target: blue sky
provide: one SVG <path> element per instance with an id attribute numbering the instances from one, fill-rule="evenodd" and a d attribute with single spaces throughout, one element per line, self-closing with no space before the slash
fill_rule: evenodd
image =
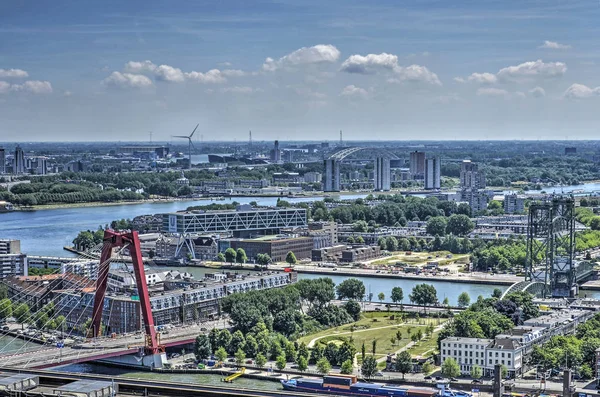
<path id="1" fill-rule="evenodd" d="M 250 129 L 255 140 L 336 139 L 341 128 L 347 139 L 596 139 L 600 99 L 599 56 L 600 2 L 572 0 L 514 1 L 433 1 L 424 0 L 400 1 L 290 1 L 54 1 L 17 1 L 0 3 L 0 141 L 27 140 L 145 140 L 151 130 L 156 140 L 189 131 L 198 122 L 205 140 L 245 140 Z"/>

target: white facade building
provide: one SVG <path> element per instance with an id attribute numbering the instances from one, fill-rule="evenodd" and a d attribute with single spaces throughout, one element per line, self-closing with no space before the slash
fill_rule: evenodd
<path id="1" fill-rule="evenodd" d="M 440 158 L 436 156 L 425 159 L 425 168 L 424 189 L 441 189 Z"/>
<path id="2" fill-rule="evenodd" d="M 486 351 L 487 346 L 493 343 L 493 339 L 475 338 L 451 337 L 444 339 L 441 343 L 441 360 L 442 364 L 447 358 L 453 358 L 460 365 L 461 374 L 468 375 L 470 374 L 473 366 L 479 366 L 483 371 L 485 367 Z"/>
<path id="3" fill-rule="evenodd" d="M 391 187 L 390 182 L 391 175 L 390 164 L 390 159 L 386 157 L 377 157 L 375 161 L 375 171 L 374 180 L 375 190 L 382 191 L 389 191 Z"/>

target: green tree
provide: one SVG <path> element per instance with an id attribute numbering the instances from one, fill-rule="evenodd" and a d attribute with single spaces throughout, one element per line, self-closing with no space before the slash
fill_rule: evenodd
<path id="1" fill-rule="evenodd" d="M 286 262 L 291 265 L 293 265 L 297 263 L 297 260 L 295 254 L 291 251 L 289 251 L 286 256 Z"/>
<path id="2" fill-rule="evenodd" d="M 450 233 L 456 236 L 464 236 L 468 234 L 473 230 L 475 225 L 467 215 L 461 214 L 452 214 L 448 220 L 446 231 L 448 233 Z"/>
<path id="3" fill-rule="evenodd" d="M 447 222 L 446 217 L 442 216 L 436 216 L 431 218 L 427 221 L 426 230 L 429 235 L 434 236 L 445 236 L 447 227 Z"/>
<path id="4" fill-rule="evenodd" d="M 372 342 L 372 354 L 375 355 L 376 353 L 377 343 L 377 339 L 373 339 Z"/>
<path id="5" fill-rule="evenodd" d="M 13 313 L 12 303 L 10 299 L 7 298 L 3 298 L 5 299 L 0 300 L 0 319 L 5 319 L 9 317 L 12 317 Z"/>
<path id="6" fill-rule="evenodd" d="M 461 307 L 467 307 L 470 303 L 470 298 L 469 294 L 465 291 L 461 293 L 458 298 L 458 305 Z"/>
<path id="7" fill-rule="evenodd" d="M 362 361 L 364 361 L 366 356 L 366 348 L 364 340 L 361 347 L 361 357 Z"/>
<path id="8" fill-rule="evenodd" d="M 434 368 L 432 364 L 428 361 L 424 363 L 421 369 L 422 369 L 422 371 L 425 375 L 429 375 L 433 370 Z"/>
<path id="9" fill-rule="evenodd" d="M 222 253 L 218 253 L 217 257 L 217 261 L 221 262 L 225 262 L 226 260 L 225 255 Z"/>
<path id="10" fill-rule="evenodd" d="M 234 263 L 236 260 L 236 255 L 237 255 L 236 251 L 232 248 L 227 248 L 227 250 L 225 252 L 225 257 L 227 262 Z"/>
<path id="11" fill-rule="evenodd" d="M 505 365 L 501 365 L 501 378 L 506 379 L 508 374 L 508 370 L 506 366 Z"/>
<path id="12" fill-rule="evenodd" d="M 197 360 L 201 360 L 206 359 L 211 356 L 212 348 L 208 336 L 204 334 L 199 334 L 196 338 L 194 346 L 194 354 Z"/>
<path id="13" fill-rule="evenodd" d="M 248 334 L 245 341 L 244 346 L 244 352 L 245 350 L 247 356 L 250 357 L 256 357 L 257 352 L 259 351 L 259 347 L 258 343 L 256 339 L 252 334 Z"/>
<path id="14" fill-rule="evenodd" d="M 404 297 L 403 295 L 403 291 L 401 287 L 393 287 L 391 293 L 391 299 L 394 303 L 398 303 L 403 301 Z"/>
<path id="15" fill-rule="evenodd" d="M 437 291 L 433 285 L 422 283 L 424 284 L 419 284 L 414 287 L 411 294 L 409 296 L 410 301 L 415 304 L 421 305 L 425 308 L 426 306 L 435 304 L 438 301 L 437 296 Z"/>
<path id="16" fill-rule="evenodd" d="M 364 284 L 360 279 L 353 278 L 346 279 L 336 286 L 336 291 L 339 299 L 362 300 L 365 295 L 365 288 Z"/>
<path id="17" fill-rule="evenodd" d="M 262 369 L 265 365 L 267 361 L 266 357 L 261 353 L 258 353 L 255 360 L 258 367 L 258 368 Z"/>
<path id="18" fill-rule="evenodd" d="M 229 346 L 232 340 L 232 336 L 229 330 L 227 329 L 223 329 L 219 332 L 218 337 L 217 346 L 222 347 L 223 347 L 227 350 L 229 350 Z"/>
<path id="19" fill-rule="evenodd" d="M 385 298 L 385 294 L 382 292 L 381 291 L 378 295 L 378 298 L 381 303 L 383 302 Z"/>
<path id="20" fill-rule="evenodd" d="M 406 350 L 396 355 L 395 368 L 396 371 L 402 373 L 404 378 L 405 374 L 413 370 L 412 358 L 411 354 Z"/>
<path id="21" fill-rule="evenodd" d="M 470 374 L 473 379 L 479 379 L 482 377 L 483 373 L 482 368 L 476 365 L 473 365 Z"/>
<path id="22" fill-rule="evenodd" d="M 280 371 L 286 368 L 287 362 L 285 355 L 279 355 L 276 359 L 276 368 L 280 370 Z"/>
<path id="23" fill-rule="evenodd" d="M 316 364 L 317 372 L 323 375 L 324 375 L 328 374 L 331 370 L 331 365 L 327 358 L 323 357 L 322 358 L 318 360 Z"/>
<path id="24" fill-rule="evenodd" d="M 443 375 L 449 378 L 454 378 L 460 375 L 460 368 L 458 364 L 454 358 L 448 356 L 442 364 L 441 370 Z"/>
<path id="25" fill-rule="evenodd" d="M 362 361 L 361 371 L 362 375 L 368 380 L 372 378 L 376 375 L 377 371 L 377 362 L 374 356 L 367 356 L 363 362 Z"/>
<path id="26" fill-rule="evenodd" d="M 259 265 L 263 266 L 263 267 L 268 265 L 271 261 L 271 259 L 269 255 L 265 253 L 261 253 L 257 255 L 256 260 Z"/>
<path id="27" fill-rule="evenodd" d="M 353 363 L 351 359 L 348 359 L 343 362 L 341 366 L 340 371 L 343 374 L 352 374 L 353 372 Z"/>
<path id="28" fill-rule="evenodd" d="M 297 354 L 295 346 L 293 342 L 289 341 L 287 341 L 285 345 L 284 352 L 287 361 L 290 362 L 295 362 Z"/>
<path id="29" fill-rule="evenodd" d="M 497 298 L 499 299 L 502 295 L 503 292 L 502 291 L 500 288 L 495 288 L 493 291 L 492 297 Z"/>
<path id="30" fill-rule="evenodd" d="M 23 324 L 29 321 L 30 317 L 30 310 L 28 305 L 24 303 L 21 303 L 14 308 L 13 315 L 18 323 Z"/>
<path id="31" fill-rule="evenodd" d="M 243 365 L 246 359 L 246 355 L 244 351 L 241 348 L 236 351 L 235 356 L 236 365 L 239 367 Z"/>
<path id="32" fill-rule="evenodd" d="M 302 372 L 306 371 L 308 367 L 308 361 L 306 357 L 300 356 L 299 356 L 296 363 L 299 371 Z"/>
<path id="33" fill-rule="evenodd" d="M 246 262 L 248 258 L 243 248 L 238 248 L 236 252 L 236 262 L 242 264 Z"/>
<path id="34" fill-rule="evenodd" d="M 582 378 L 587 380 L 592 378 L 593 374 L 592 368 L 587 364 L 582 364 L 579 369 L 579 373 Z"/>
<path id="35" fill-rule="evenodd" d="M 227 358 L 227 352 L 223 346 L 221 346 L 216 350 L 215 355 L 216 359 L 220 362 L 224 362 Z"/>
<path id="36" fill-rule="evenodd" d="M 234 354 L 240 349 L 244 349 L 245 340 L 244 336 L 240 330 L 238 330 L 233 333 L 230 342 L 227 348 L 228 353 L 230 354 Z"/>
<path id="37" fill-rule="evenodd" d="M 359 303 L 353 300 L 348 300 L 350 301 L 345 302 L 342 306 L 354 320 L 354 321 L 358 321 L 360 318 L 361 308 Z"/>

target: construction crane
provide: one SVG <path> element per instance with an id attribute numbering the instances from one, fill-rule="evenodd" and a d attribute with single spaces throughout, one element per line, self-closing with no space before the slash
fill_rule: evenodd
<path id="1" fill-rule="evenodd" d="M 191 159 L 192 148 L 194 147 L 192 140 L 192 138 L 195 132 L 199 125 L 198 123 L 194 129 L 193 129 L 192 133 L 188 136 L 172 136 L 175 138 L 181 138 L 188 139 L 188 149 L 189 163 L 188 168 L 191 168 L 192 164 Z"/>

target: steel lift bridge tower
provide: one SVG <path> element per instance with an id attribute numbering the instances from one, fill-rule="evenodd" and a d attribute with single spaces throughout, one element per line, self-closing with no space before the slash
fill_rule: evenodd
<path id="1" fill-rule="evenodd" d="M 553 196 L 541 201 L 532 203 L 529 208 L 528 231 L 527 236 L 526 281 L 538 286 L 543 297 L 575 297 L 577 293 L 576 267 L 574 262 L 575 240 L 575 210 L 574 199 L 570 197 Z"/>
<path id="2" fill-rule="evenodd" d="M 164 352 L 164 346 L 160 346 L 158 334 L 156 332 L 150 304 L 150 298 L 147 286 L 139 239 L 137 231 L 125 232 L 119 232 L 111 230 L 105 230 L 96 286 L 92 316 L 92 327 L 93 337 L 99 336 L 101 329 L 102 312 L 104 307 L 104 300 L 107 287 L 108 276 L 110 265 L 110 260 L 114 248 L 127 246 L 131 257 L 141 306 L 142 317 L 144 325 L 145 335 L 144 353 L 149 356 L 155 356 L 155 366 L 159 366 L 160 355 Z"/>

